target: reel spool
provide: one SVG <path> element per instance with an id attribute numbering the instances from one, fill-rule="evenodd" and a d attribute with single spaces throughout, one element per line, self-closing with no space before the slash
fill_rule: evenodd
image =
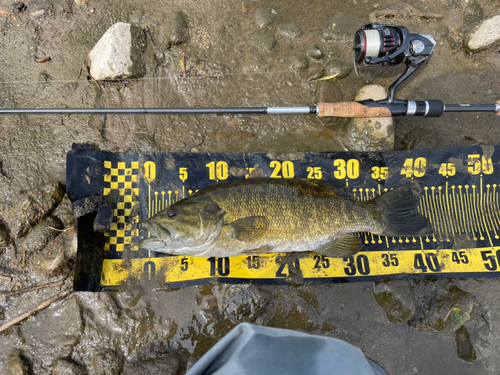
<path id="1" fill-rule="evenodd" d="M 411 34 L 406 27 L 400 26 L 371 23 L 363 26 L 356 32 L 354 40 L 353 54 L 355 65 L 358 64 L 382 66 L 392 66 L 400 64 L 404 62 L 407 66 L 405 71 L 389 88 L 389 95 L 387 99 L 388 104 L 393 103 L 396 88 L 427 61 L 434 51 L 436 42 L 431 35 L 415 34 Z"/>

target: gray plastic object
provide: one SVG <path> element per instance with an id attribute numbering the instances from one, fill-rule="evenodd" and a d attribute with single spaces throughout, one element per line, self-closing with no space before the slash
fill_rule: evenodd
<path id="1" fill-rule="evenodd" d="M 315 336 L 300 332 L 289 330 L 258 326 L 247 323 L 241 323 L 215 345 L 188 371 L 186 375 L 275 375 L 279 374 L 296 375 L 310 374 L 325 375 L 388 375 L 376 364 L 366 359 L 361 350 L 341 340 L 329 337 Z"/>

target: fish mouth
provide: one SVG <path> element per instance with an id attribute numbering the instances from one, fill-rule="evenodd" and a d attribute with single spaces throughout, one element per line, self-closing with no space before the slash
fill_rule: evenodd
<path id="1" fill-rule="evenodd" d="M 171 237 L 171 233 L 167 229 L 160 225 L 159 225 L 152 220 L 150 218 L 142 222 L 142 227 L 147 230 L 148 230 L 151 236 L 156 238 L 164 242 L 168 241 Z"/>

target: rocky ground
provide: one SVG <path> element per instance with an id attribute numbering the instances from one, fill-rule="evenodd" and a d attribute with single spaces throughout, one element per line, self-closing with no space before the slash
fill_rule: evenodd
<path id="1" fill-rule="evenodd" d="M 493 103 L 499 99 L 499 1 L 443 0 L 407 4 L 396 1 L 355 0 L 351 1 L 225 1 L 211 0 L 166 2 L 55 0 L 19 3 L 0 0 L 0 106 L 7 108 L 52 107 L 170 107 L 307 106 L 315 103 L 352 100 L 363 86 L 371 82 L 387 87 L 403 68 L 361 70 L 362 80 L 352 72 L 351 48 L 354 32 L 363 24 L 372 21 L 405 25 L 412 32 L 433 35 L 438 44 L 428 67 L 398 91 L 397 97 L 415 100 L 440 99 L 447 103 Z M 340 338 L 361 348 L 367 357 L 380 364 L 390 374 L 497 374 L 500 368 L 500 283 L 495 279 L 407 280 L 316 286 L 281 286 L 219 285 L 155 291 L 133 285 L 118 293 L 75 293 L 0 333 L 0 372 L 12 374 L 127 374 L 146 373 L 181 374 L 233 327 L 242 321 Z M 354 131 L 352 122 L 335 119 L 320 120 L 313 116 L 95 116 L 73 115 L 33 116 L 0 116 L 0 277 L 0 325 L 71 287 L 75 247 L 75 225 L 69 200 L 64 194 L 66 154 L 74 143 L 89 143 L 100 149 L 121 152 L 277 152 L 359 150 L 388 145 L 374 145 Z M 396 118 L 394 125 L 396 150 L 500 143 L 500 132 L 495 115 L 446 114 L 440 118 Z M 131 24 L 134 66 L 128 75 L 109 80 L 95 79 L 89 53 L 108 29 L 118 22 Z M 337 73 L 342 73 L 333 80 L 317 80 Z M 483 21 L 487 30 L 476 27 Z"/>

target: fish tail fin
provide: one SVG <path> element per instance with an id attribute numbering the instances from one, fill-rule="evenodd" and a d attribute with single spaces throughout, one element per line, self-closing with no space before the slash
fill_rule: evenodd
<path id="1" fill-rule="evenodd" d="M 389 191 L 373 200 L 377 207 L 379 212 L 381 225 L 381 231 L 380 235 L 392 237 L 405 236 L 421 236 L 430 234 L 432 230 L 428 221 L 419 211 L 419 201 L 417 197 L 414 193 L 411 186 L 405 185 Z"/>

